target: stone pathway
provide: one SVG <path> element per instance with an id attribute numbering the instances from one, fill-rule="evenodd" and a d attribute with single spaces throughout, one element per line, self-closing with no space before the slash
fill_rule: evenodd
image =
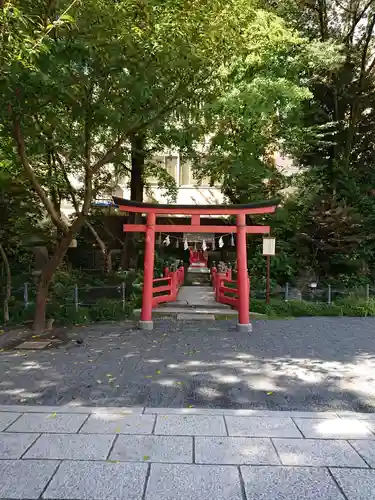
<path id="1" fill-rule="evenodd" d="M 213 320 L 217 317 L 230 317 L 237 318 L 238 313 L 229 306 L 216 302 L 214 292 L 211 286 L 183 286 L 180 290 L 176 301 L 171 303 L 162 304 L 155 308 L 154 312 L 164 314 L 174 315 L 179 320 Z"/>
<path id="2" fill-rule="evenodd" d="M 59 405 L 74 403 L 83 406 L 140 406 L 185 408 L 189 406 L 208 408 L 314 411 L 340 411 L 375 412 L 375 318 L 315 318 L 289 320 L 254 320 L 252 335 L 236 332 L 236 320 L 204 321 L 178 321 L 171 319 L 155 319 L 155 327 L 152 333 L 126 327 L 122 323 L 92 325 L 69 332 L 70 342 L 57 348 L 31 351 L 9 350 L 0 353 L 0 404 Z"/>
<path id="3" fill-rule="evenodd" d="M 37 406 L 0 406 L 0 499 L 145 500 L 316 500 L 374 500 L 375 492 L 375 415 L 350 412 L 301 412 L 248 410 L 141 408 L 109 408 L 70 406 L 55 407 Z"/>

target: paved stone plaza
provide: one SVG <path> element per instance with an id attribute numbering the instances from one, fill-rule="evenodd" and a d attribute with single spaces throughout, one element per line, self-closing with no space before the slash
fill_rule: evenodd
<path id="1" fill-rule="evenodd" d="M 34 406 L 0 406 L 0 499 L 150 500 L 373 500 L 375 495 L 375 415 L 350 412 L 292 412 L 284 411 L 154 408 L 107 408 L 67 405 L 58 407 Z"/>

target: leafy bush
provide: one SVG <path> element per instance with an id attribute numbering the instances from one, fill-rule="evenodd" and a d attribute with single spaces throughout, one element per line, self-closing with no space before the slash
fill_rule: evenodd
<path id="1" fill-rule="evenodd" d="M 359 317 L 375 316 L 375 300 L 371 299 L 368 301 L 362 300 L 346 299 L 330 304 L 319 302 L 312 302 L 292 300 L 287 302 L 279 300 L 271 300 L 271 304 L 267 305 L 264 300 L 256 299 L 251 299 L 251 311 L 266 315 L 272 317 L 282 317 L 327 316 L 336 316 Z"/>
<path id="2" fill-rule="evenodd" d="M 123 309 L 121 301 L 112 300 L 103 298 L 98 300 L 90 309 L 90 317 L 92 321 L 103 321 L 117 319 L 125 319 L 126 313 Z"/>

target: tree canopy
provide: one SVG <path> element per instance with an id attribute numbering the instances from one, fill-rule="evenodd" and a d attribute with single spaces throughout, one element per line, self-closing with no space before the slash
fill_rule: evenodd
<path id="1" fill-rule="evenodd" d="M 1 233 L 3 248 L 9 248 L 19 223 L 28 219 L 23 204 L 32 197 L 36 218 L 48 218 L 54 248 L 39 280 L 35 329 L 43 329 L 49 284 L 76 234 L 88 223 L 94 199 L 113 190 L 120 175 L 129 179 L 132 199 L 142 200 L 152 174 L 173 200 L 177 187 L 165 169 L 150 161 L 155 152 L 174 148 L 194 165 L 196 180 L 208 176 L 213 184 L 219 183 L 226 198 L 233 202 L 245 202 L 273 196 L 291 182 L 275 168 L 274 153 L 288 154 L 304 171 L 294 183 L 294 197 L 285 202 L 284 212 L 292 215 L 278 217 L 274 229 L 280 237 L 285 258 L 291 258 L 288 274 L 297 275 L 301 265 L 314 265 L 318 274 L 337 274 L 356 263 L 363 269 L 370 267 L 375 255 L 375 243 L 372 237 L 374 162 L 374 64 L 375 0 L 278 0 L 208 0 L 200 3 L 195 0 L 35 0 L 1 0 L 0 5 L 1 40 L 0 63 L 0 179 L 7 197 L 15 185 L 22 195 L 12 198 L 18 222 L 8 218 L 7 229 Z M 68 199 L 73 208 L 69 219 L 60 208 Z M 342 267 L 332 265 L 339 255 Z M 362 242 L 359 250 L 354 241 Z"/>

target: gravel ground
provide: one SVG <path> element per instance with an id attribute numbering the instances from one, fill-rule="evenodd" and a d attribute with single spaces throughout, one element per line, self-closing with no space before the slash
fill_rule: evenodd
<path id="1" fill-rule="evenodd" d="M 256 408 L 262 409 L 317 410 L 338 409 L 375 412 L 375 318 L 302 318 L 293 320 L 254 320 L 252 335 L 238 334 L 233 321 L 202 322 L 179 322 L 169 319 L 157 319 L 153 333 L 125 329 L 119 324 L 90 327 L 71 333 L 72 338 L 82 338 L 82 345 L 73 341 L 64 346 L 43 351 L 10 351 L 0 353 L 0 404 L 35 404 L 52 405 L 73 402 L 84 405 L 178 407 Z"/>

